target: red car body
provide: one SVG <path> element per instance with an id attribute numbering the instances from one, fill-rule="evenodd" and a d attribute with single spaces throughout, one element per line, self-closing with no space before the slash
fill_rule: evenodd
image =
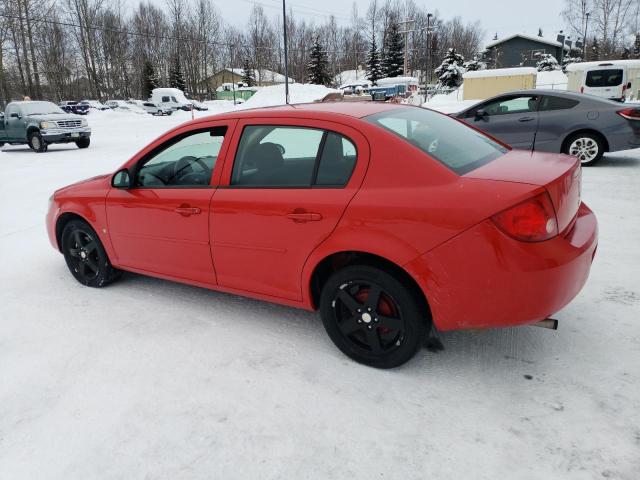
<path id="1" fill-rule="evenodd" d="M 223 126 L 228 129 L 207 188 L 123 189 L 112 187 L 112 175 L 103 175 L 56 191 L 47 216 L 47 229 L 52 246 L 61 250 L 60 235 L 66 220 L 82 217 L 96 232 L 115 268 L 311 310 L 318 309 L 318 278 L 324 266 L 339 263 L 344 252 L 361 252 L 404 270 L 424 295 L 437 330 L 512 326 L 537 322 L 560 310 L 577 295 L 587 279 L 597 244 L 597 218 L 580 199 L 580 164 L 574 157 L 513 150 L 486 164 L 460 176 L 408 142 L 364 119 L 369 115 L 407 107 L 374 103 L 332 103 L 289 106 L 232 112 L 188 122 L 164 134 L 125 163 L 122 168 L 133 168 L 146 154 L 173 137 L 198 128 Z M 243 127 L 256 124 L 303 126 L 335 131 L 351 140 L 358 150 L 354 171 L 344 188 L 268 189 L 230 188 L 230 178 Z M 552 200 L 558 231 L 548 240 L 532 242 L 515 239 L 497 225 L 495 215 L 540 194 Z"/>

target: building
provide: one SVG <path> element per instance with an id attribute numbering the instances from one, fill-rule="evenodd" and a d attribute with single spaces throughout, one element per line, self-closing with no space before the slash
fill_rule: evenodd
<path id="1" fill-rule="evenodd" d="M 533 36 L 522 34 L 515 34 L 504 38 L 496 40 L 486 45 L 486 49 L 483 53 L 484 60 L 494 68 L 507 68 L 524 66 L 529 67 L 535 67 L 537 61 L 536 54 L 540 53 L 551 54 L 560 62 L 563 56 L 562 51 L 563 46 L 561 42 L 538 36 Z M 565 46 L 565 52 L 569 52 L 569 48 Z"/>
<path id="2" fill-rule="evenodd" d="M 233 83 L 237 84 L 242 82 L 244 68 L 224 68 L 201 82 L 200 90 L 204 93 L 216 91 L 222 84 Z M 251 75 L 257 86 L 267 86 L 285 83 L 285 76 L 279 73 L 264 69 L 255 69 Z M 293 78 L 289 78 L 289 83 L 295 82 Z"/>

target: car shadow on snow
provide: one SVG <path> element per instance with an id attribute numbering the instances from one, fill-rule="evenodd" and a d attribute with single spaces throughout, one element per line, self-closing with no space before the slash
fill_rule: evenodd
<path id="1" fill-rule="evenodd" d="M 40 155 L 45 155 L 57 153 L 64 153 L 73 150 L 82 151 L 74 144 L 57 144 L 55 145 L 50 145 L 47 151 L 37 154 Z M 21 154 L 29 153 L 30 154 L 36 154 L 36 152 L 26 145 L 13 145 L 9 146 L 5 145 L 4 147 L 0 148 L 0 151 L 4 153 Z"/>
<path id="2" fill-rule="evenodd" d="M 640 166 L 640 149 L 634 149 L 636 150 L 622 151 L 605 154 L 601 160 L 595 165 L 595 168 L 608 166 L 619 167 L 633 167 Z"/>
<path id="3" fill-rule="evenodd" d="M 338 359 L 344 359 L 343 355 L 333 345 L 326 334 L 318 313 L 270 303 L 239 296 L 126 272 L 122 278 L 108 289 L 127 291 L 126 296 L 143 297 L 150 295 L 179 308 L 183 305 L 182 314 L 191 313 L 201 318 L 215 318 L 219 321 L 221 315 L 234 320 L 223 320 L 224 328 L 232 328 L 237 321 L 268 336 L 278 335 L 283 345 L 296 345 L 297 350 L 308 348 L 317 354 L 319 363 L 325 361 L 321 356 L 326 354 Z M 498 376 L 516 376 L 525 381 L 541 366 L 550 361 L 563 350 L 560 333 L 542 328 L 524 326 L 515 328 L 501 328 L 486 330 L 441 332 L 436 335 L 443 345 L 443 350 L 424 347 L 412 361 L 396 369 L 421 375 L 436 371 L 465 371 L 477 369 L 489 369 Z M 176 318 L 176 322 L 182 322 L 181 318 Z"/>

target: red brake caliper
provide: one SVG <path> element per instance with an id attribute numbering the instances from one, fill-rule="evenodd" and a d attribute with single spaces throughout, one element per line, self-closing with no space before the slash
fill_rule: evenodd
<path id="1" fill-rule="evenodd" d="M 397 317 L 397 313 L 394 305 L 392 301 L 383 293 L 380 298 L 379 304 L 377 306 L 376 310 L 382 315 L 393 317 Z M 355 296 L 355 297 L 359 302 L 364 303 L 368 298 L 370 289 L 364 288 L 359 291 Z M 381 326 L 377 328 L 379 329 L 380 334 L 384 335 L 389 333 L 393 330 L 387 327 Z"/>

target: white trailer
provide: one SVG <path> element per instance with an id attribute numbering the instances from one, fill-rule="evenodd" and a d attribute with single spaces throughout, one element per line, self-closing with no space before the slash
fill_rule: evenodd
<path id="1" fill-rule="evenodd" d="M 568 80 L 567 90 L 620 101 L 637 101 L 640 97 L 640 60 L 612 60 L 608 61 L 588 62 L 569 64 L 566 69 Z"/>

